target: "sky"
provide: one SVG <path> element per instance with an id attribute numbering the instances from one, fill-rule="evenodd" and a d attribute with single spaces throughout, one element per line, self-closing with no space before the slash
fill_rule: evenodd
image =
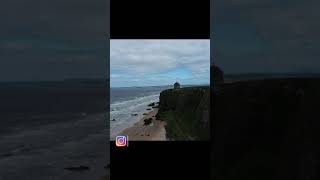
<path id="1" fill-rule="evenodd" d="M 218 65 L 226 73 L 320 73 L 320 53 L 319 49 L 320 31 L 320 24 L 318 23 L 320 18 L 320 1 L 314 0 L 303 1 L 299 0 L 219 0 L 211 4 L 211 55 L 212 53 L 211 61 Z"/>
<path id="2" fill-rule="evenodd" d="M 108 36 L 109 28 L 108 10 L 109 8 L 109 0 L 26 0 L 2 0 L 0 3 L 0 20 L 1 24 L 0 33 L 0 81 L 31 81 L 58 80 L 78 78 L 106 78 L 109 73 L 108 53 L 109 49 L 106 37 Z"/>
<path id="3" fill-rule="evenodd" d="M 210 80 L 210 40 L 110 40 L 110 81 L 111 87 L 153 86 L 162 85 L 173 85 L 177 80 L 181 84 L 209 84 Z"/>
<path id="4" fill-rule="evenodd" d="M 109 74 L 109 46 L 107 38 L 109 34 L 109 0 L 11 0 L 1 0 L 0 5 L 0 81 L 26 81 L 59 80 L 75 78 L 107 78 Z M 320 0 L 281 0 L 219 0 L 211 4 L 211 62 L 215 62 L 219 66 L 227 73 L 320 73 L 320 53 L 319 49 L 320 33 L 320 26 L 318 22 L 320 18 Z"/>

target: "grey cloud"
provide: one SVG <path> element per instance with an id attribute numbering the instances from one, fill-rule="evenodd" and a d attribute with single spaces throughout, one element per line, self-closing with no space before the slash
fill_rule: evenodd
<path id="1" fill-rule="evenodd" d="M 273 1 L 262 0 L 258 1 L 252 0 L 228 0 L 224 1 L 218 1 L 212 6 L 211 23 L 211 30 L 213 35 L 212 42 L 212 47 L 213 61 L 222 66 L 228 73 L 239 72 L 312 72 L 320 72 L 320 65 L 319 60 L 320 54 L 318 50 L 320 37 L 319 32 L 320 26 L 317 22 L 320 16 L 318 9 L 320 2 L 315 0 L 305 1 L 300 1 L 296 0 L 290 1 Z M 243 36 L 246 29 L 249 35 L 242 39 L 240 44 L 228 40 L 228 35 Z M 226 25 L 231 24 L 235 26 L 230 32 L 215 34 L 218 29 Z M 243 53 L 238 53 L 238 48 L 247 47 Z M 249 36 L 255 37 L 258 41 L 250 41 Z M 248 46 L 249 43 L 254 46 Z M 260 48 L 252 48 L 258 46 Z M 245 29 L 241 31 L 238 29 Z"/>
<path id="2" fill-rule="evenodd" d="M 1 24 L 0 33 L 0 81 L 26 81 L 49 80 L 60 80 L 68 78 L 107 78 L 109 73 L 109 67 L 108 57 L 109 45 L 106 38 L 109 34 L 109 0 L 57 0 L 53 1 L 45 0 L 5 0 L 0 2 L 0 20 Z"/>
<path id="3" fill-rule="evenodd" d="M 2 36 L 16 33 L 32 39 L 37 38 L 45 39 L 66 40 L 72 39 L 77 41 L 85 39 L 90 40 L 98 40 L 104 38 L 109 27 L 107 19 L 107 15 L 108 1 L 100 0 L 95 0 L 91 1 L 87 0 L 58 0 L 54 1 L 44 0 L 32 0 L 28 1 L 18 0 L 6 0 L 1 2 L 1 13 L 0 19 L 3 23 L 0 31 Z"/>
<path id="4" fill-rule="evenodd" d="M 193 68 L 194 71 L 198 70 L 195 66 L 199 68 L 209 69 L 209 63 L 210 51 L 209 40 L 111 40 L 111 52 L 110 50 L 111 58 L 111 66 L 113 70 L 123 71 L 130 74 L 140 73 L 145 74 L 152 69 L 152 73 L 157 73 L 173 69 L 178 66 L 183 65 L 187 67 Z"/>

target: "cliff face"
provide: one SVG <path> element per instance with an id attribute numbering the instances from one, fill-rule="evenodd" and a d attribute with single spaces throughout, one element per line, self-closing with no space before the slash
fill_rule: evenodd
<path id="1" fill-rule="evenodd" d="M 318 171 L 320 164 L 320 148 L 318 145 L 320 134 L 319 108 L 320 106 L 320 78 L 291 78 L 287 79 L 255 80 L 244 82 L 240 82 L 229 84 L 224 86 L 222 93 L 213 95 L 213 103 L 211 107 L 213 128 L 212 158 L 214 179 L 220 180 L 243 179 L 271 179 L 275 180 L 292 179 L 319 179 L 320 175 Z"/>
<path id="2" fill-rule="evenodd" d="M 209 117 L 210 91 L 209 87 L 186 87 L 188 88 L 174 89 L 169 89 L 161 92 L 160 95 L 159 111 L 157 117 L 157 119 L 163 120 L 167 123 L 166 127 L 167 135 L 169 139 L 180 140 L 205 140 L 209 139 Z"/>

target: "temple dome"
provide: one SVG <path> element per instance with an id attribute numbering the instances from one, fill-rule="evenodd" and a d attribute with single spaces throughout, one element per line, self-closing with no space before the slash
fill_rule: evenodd
<path id="1" fill-rule="evenodd" d="M 174 85 L 174 89 L 179 89 L 180 88 L 180 84 L 177 82 L 175 82 Z"/>
<path id="2" fill-rule="evenodd" d="M 213 84 L 214 86 L 221 85 L 224 83 L 224 73 L 219 67 L 214 64 L 211 66 L 211 70 L 213 79 Z"/>

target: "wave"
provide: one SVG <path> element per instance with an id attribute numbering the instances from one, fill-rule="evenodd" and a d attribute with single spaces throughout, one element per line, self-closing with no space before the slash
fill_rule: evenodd
<path id="1" fill-rule="evenodd" d="M 159 93 L 155 94 L 154 94 L 142 97 L 136 97 L 133 99 L 122 101 L 115 102 L 110 105 L 111 110 L 110 115 L 110 120 L 111 138 L 117 135 L 126 128 L 129 127 L 141 119 L 144 113 L 147 111 L 148 105 L 149 104 L 153 102 L 159 101 Z M 133 114 L 138 114 L 135 116 L 131 115 Z"/>
<path id="2" fill-rule="evenodd" d="M 114 107 L 119 106 L 125 105 L 129 103 L 133 103 L 139 101 L 143 101 L 147 100 L 151 98 L 155 98 L 159 97 L 159 94 L 154 94 L 152 95 L 140 97 L 135 97 L 134 99 L 122 101 L 118 101 L 113 103 L 111 103 L 111 107 L 114 106 Z"/>

